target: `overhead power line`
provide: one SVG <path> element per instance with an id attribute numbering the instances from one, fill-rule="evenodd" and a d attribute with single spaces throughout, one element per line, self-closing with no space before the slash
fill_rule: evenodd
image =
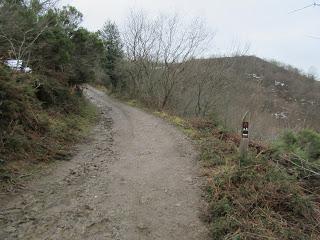
<path id="1" fill-rule="evenodd" d="M 291 14 L 302 10 L 312 7 L 319 7 L 320 5 L 319 3 L 313 2 L 315 3 L 306 6 L 302 8 L 291 11 L 288 13 Z"/>
<path id="2" fill-rule="evenodd" d="M 309 38 L 320 40 L 320 37 L 316 36 L 313 36 L 307 35 L 308 39 Z"/>

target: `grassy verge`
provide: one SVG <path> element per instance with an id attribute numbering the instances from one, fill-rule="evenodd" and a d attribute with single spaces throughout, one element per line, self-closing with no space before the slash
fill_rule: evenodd
<path id="1" fill-rule="evenodd" d="M 187 120 L 161 112 L 155 112 L 158 116 L 162 117 L 181 128 L 184 132 L 197 141 L 200 148 L 202 165 L 206 182 L 205 195 L 208 205 L 204 219 L 210 226 L 212 239 L 319 239 L 320 233 L 320 184 L 316 181 L 317 175 L 311 173 L 319 171 L 319 165 L 317 165 L 319 148 L 310 147 L 316 145 L 319 141 L 318 135 L 310 130 L 303 131 L 297 135 L 289 134 L 294 141 L 293 149 L 289 149 L 293 145 L 288 143 L 287 133 L 272 147 L 263 146 L 258 143 L 251 143 L 250 153 L 245 159 L 241 159 L 238 152 L 239 140 L 236 135 L 228 132 L 218 125 L 202 119 L 191 119 Z M 302 163 L 289 164 L 283 157 L 295 152 L 294 156 L 300 155 L 309 160 L 298 167 Z M 306 169 L 313 169 L 306 173 Z M 313 155 L 317 160 L 311 159 Z"/>
<path id="2" fill-rule="evenodd" d="M 186 119 L 163 112 L 157 111 L 153 113 L 175 125 L 197 142 L 200 150 L 203 169 L 203 175 L 206 179 L 205 196 L 209 206 L 205 211 L 204 219 L 210 227 L 212 239 L 319 239 L 320 233 L 320 185 L 318 176 L 305 169 L 310 169 L 315 173 L 320 172 L 319 163 L 319 151 L 320 135 L 307 131 L 297 134 L 286 134 L 270 147 L 256 142 L 250 142 L 250 152 L 246 158 L 241 158 L 238 151 L 240 140 L 238 134 L 231 133 L 216 123 L 202 119 Z M 132 106 L 145 108 L 144 105 L 135 100 L 125 99 L 128 104 Z"/>

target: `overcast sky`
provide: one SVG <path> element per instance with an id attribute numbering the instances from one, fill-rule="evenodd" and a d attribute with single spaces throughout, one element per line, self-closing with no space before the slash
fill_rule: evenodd
<path id="1" fill-rule="evenodd" d="M 61 4 L 65 5 L 69 4 L 74 6 L 85 15 L 83 25 L 90 30 L 96 30 L 100 29 L 105 21 L 109 19 L 115 22 L 121 27 L 124 23 L 130 9 L 141 9 L 147 12 L 151 15 L 155 15 L 161 13 L 170 14 L 177 13 L 187 19 L 196 17 L 200 17 L 205 20 L 210 30 L 216 33 L 212 45 L 209 49 L 209 54 L 221 54 L 228 53 L 237 45 L 241 45 L 250 44 L 250 53 L 266 59 L 274 59 L 295 66 L 307 72 L 312 68 L 320 77 L 320 7 L 312 7 L 290 14 L 290 11 L 312 4 L 314 1 L 308 0 L 208 0 L 61 0 Z"/>

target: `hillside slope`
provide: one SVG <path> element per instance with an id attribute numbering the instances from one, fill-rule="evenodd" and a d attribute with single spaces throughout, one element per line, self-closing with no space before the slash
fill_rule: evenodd
<path id="1" fill-rule="evenodd" d="M 274 118 L 293 123 L 303 124 L 305 126 L 310 126 L 319 129 L 320 127 L 318 119 L 320 118 L 319 113 L 315 111 L 320 107 L 320 82 L 316 81 L 313 77 L 309 77 L 304 75 L 297 69 L 274 62 L 269 62 L 256 57 L 239 57 L 239 59 L 235 58 L 235 63 L 231 70 L 231 73 L 240 76 L 242 81 L 253 81 L 260 82 L 263 89 L 263 95 L 261 96 L 263 105 L 261 110 L 272 114 Z"/>
<path id="2" fill-rule="evenodd" d="M 274 139 L 284 128 L 291 128 L 297 130 L 307 128 L 320 129 L 320 111 L 318 111 L 320 106 L 320 83 L 311 77 L 305 76 L 296 69 L 273 62 L 269 62 L 253 56 L 240 56 L 236 57 L 230 57 L 192 60 L 188 63 L 183 77 L 176 87 L 172 99 L 172 109 L 178 110 L 178 114 L 194 116 L 194 115 L 218 118 L 226 127 L 238 130 L 243 114 L 247 111 L 251 111 L 251 122 L 252 136 L 258 139 Z"/>

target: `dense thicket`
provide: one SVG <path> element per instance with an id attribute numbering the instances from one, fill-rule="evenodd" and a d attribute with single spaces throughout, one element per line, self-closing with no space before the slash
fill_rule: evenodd
<path id="1" fill-rule="evenodd" d="M 103 43 L 100 39 L 97 33 L 92 33 L 78 26 L 82 20 L 82 14 L 73 7 L 65 7 L 58 9 L 48 6 L 48 1 L 43 2 L 39 1 L 4 1 L 0 9 L 0 40 L 1 50 L 0 54 L 2 59 L 13 59 L 22 60 L 38 73 L 62 73 L 69 85 L 92 81 L 96 77 L 95 75 L 101 65 L 105 53 Z"/>
<path id="2" fill-rule="evenodd" d="M 62 153 L 77 137 L 83 128 L 88 125 L 94 114 L 93 108 L 83 99 L 80 84 L 91 82 L 105 78 L 107 73 L 104 67 L 106 54 L 104 43 L 98 33 L 93 33 L 81 27 L 82 14 L 70 6 L 59 9 L 54 6 L 54 1 L 42 0 L 2 0 L 0 4 L 0 149 L 0 179 L 4 173 L 10 170 L 10 162 L 21 160 L 28 160 L 26 162 L 56 158 L 60 158 Z M 33 73 L 26 73 L 12 69 L 4 64 L 7 59 L 23 61 L 23 65 L 31 68 Z"/>

